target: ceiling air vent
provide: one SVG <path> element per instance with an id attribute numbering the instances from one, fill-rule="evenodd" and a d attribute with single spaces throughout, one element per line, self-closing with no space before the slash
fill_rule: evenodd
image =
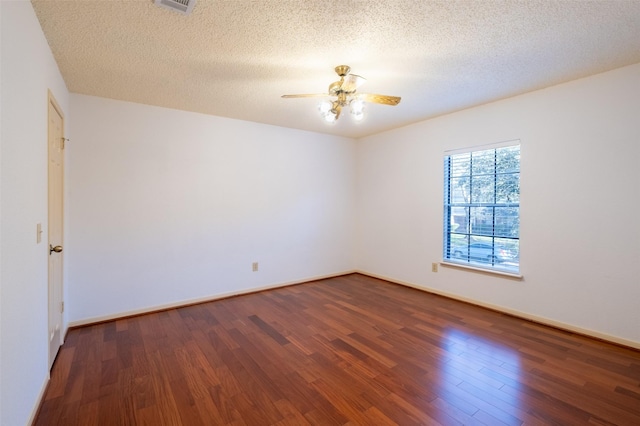
<path id="1" fill-rule="evenodd" d="M 190 14 L 197 0 L 154 0 L 154 3 L 159 6 L 173 10 L 181 13 L 185 15 Z"/>

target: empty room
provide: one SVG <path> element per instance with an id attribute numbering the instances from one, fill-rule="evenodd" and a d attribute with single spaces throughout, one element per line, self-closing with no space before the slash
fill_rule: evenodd
<path id="1" fill-rule="evenodd" d="M 176 0 L 0 0 L 0 425 L 640 425 L 640 150 L 640 1 Z"/>

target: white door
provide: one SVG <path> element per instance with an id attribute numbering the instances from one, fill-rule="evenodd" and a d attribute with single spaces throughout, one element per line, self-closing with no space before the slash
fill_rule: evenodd
<path id="1" fill-rule="evenodd" d="M 49 93 L 48 118 L 48 233 L 49 252 L 48 261 L 48 278 L 49 344 L 49 369 L 52 366 L 59 349 L 62 344 L 62 314 L 64 309 L 62 284 L 63 274 L 63 244 L 62 240 L 63 232 L 63 152 L 64 146 L 63 115 L 53 96 Z"/>

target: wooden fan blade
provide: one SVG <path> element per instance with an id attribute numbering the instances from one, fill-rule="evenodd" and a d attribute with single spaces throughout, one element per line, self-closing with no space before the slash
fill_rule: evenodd
<path id="1" fill-rule="evenodd" d="M 363 84 L 366 80 L 366 79 L 358 75 L 353 74 L 349 74 L 343 78 L 344 80 L 340 88 L 342 92 L 349 93 L 355 92 L 357 88 Z"/>
<path id="2" fill-rule="evenodd" d="M 283 95 L 280 97 L 285 98 L 296 98 L 315 97 L 327 97 L 331 95 L 327 94 L 291 94 L 289 95 Z"/>
<path id="3" fill-rule="evenodd" d="M 359 94 L 358 97 L 363 100 L 367 102 L 375 103 L 394 106 L 400 103 L 401 97 L 383 95 L 373 94 Z"/>

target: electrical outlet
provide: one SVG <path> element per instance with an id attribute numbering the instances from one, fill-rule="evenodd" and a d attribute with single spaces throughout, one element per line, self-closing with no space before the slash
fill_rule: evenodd
<path id="1" fill-rule="evenodd" d="M 432 263 L 432 272 L 438 272 L 438 263 Z"/>
<path id="2" fill-rule="evenodd" d="M 258 271 L 258 262 L 253 262 L 252 265 L 252 271 L 254 272 Z"/>

